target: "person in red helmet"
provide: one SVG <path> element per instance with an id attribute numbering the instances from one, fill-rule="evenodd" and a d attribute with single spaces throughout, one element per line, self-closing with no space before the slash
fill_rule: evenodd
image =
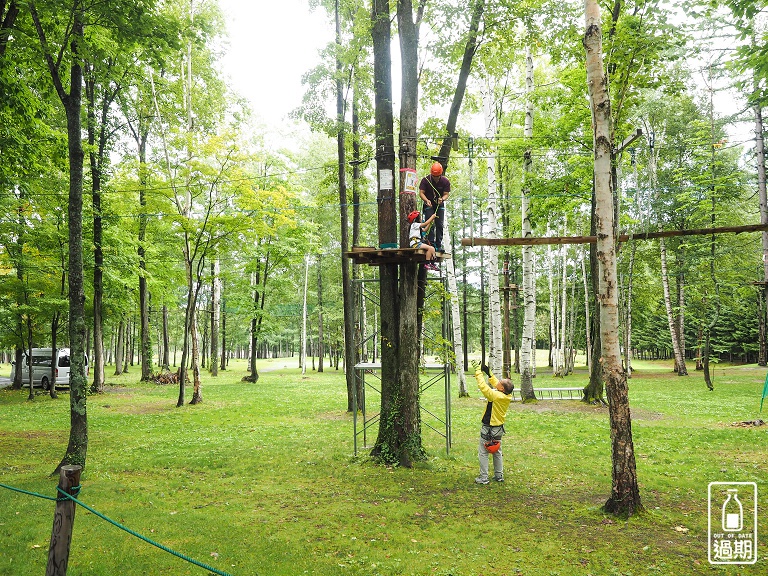
<path id="1" fill-rule="evenodd" d="M 437 214 L 433 214 L 426 222 L 421 223 L 421 213 L 418 211 L 413 211 L 406 216 L 410 225 L 409 236 L 409 246 L 412 248 L 425 248 L 427 252 L 426 256 L 427 260 L 425 267 L 430 270 L 438 270 L 433 261 L 435 257 L 435 251 L 434 247 L 423 242 L 422 235 L 422 231 L 426 229 L 434 220 Z"/>
<path id="2" fill-rule="evenodd" d="M 504 483 L 503 464 L 503 457 L 501 447 L 501 438 L 505 434 L 504 425 L 508 408 L 511 401 L 514 385 L 510 379 L 505 378 L 500 380 L 495 377 L 485 365 L 472 361 L 479 390 L 488 401 L 482 420 L 480 439 L 478 451 L 480 474 L 474 481 L 479 484 L 489 484 L 489 452 L 493 456 L 494 480 Z M 483 370 L 488 374 L 490 387 L 483 375 Z"/>
<path id="3" fill-rule="evenodd" d="M 443 252 L 443 226 L 445 211 L 443 203 L 447 200 L 450 193 L 451 187 L 450 181 L 443 174 L 443 166 L 438 162 L 434 162 L 431 167 L 429 175 L 422 178 L 419 187 L 419 195 L 424 203 L 423 207 L 424 217 L 427 219 L 434 214 L 438 216 L 435 224 L 428 232 L 428 239 L 438 253 Z"/>

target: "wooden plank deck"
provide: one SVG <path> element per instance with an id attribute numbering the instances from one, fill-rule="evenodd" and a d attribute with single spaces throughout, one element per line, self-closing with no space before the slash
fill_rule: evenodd
<path id="1" fill-rule="evenodd" d="M 427 252 L 425 248 L 389 248 L 385 249 L 372 247 L 354 247 L 349 251 L 344 254 L 359 264 L 378 265 L 390 263 L 417 262 L 426 262 L 426 254 Z M 435 260 L 439 262 L 451 257 L 448 253 L 438 254 Z"/>

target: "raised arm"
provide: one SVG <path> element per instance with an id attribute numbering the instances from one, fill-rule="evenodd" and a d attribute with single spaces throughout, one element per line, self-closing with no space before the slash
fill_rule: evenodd
<path id="1" fill-rule="evenodd" d="M 429 226 L 436 217 L 437 216 L 437 212 L 435 211 L 426 221 L 420 224 L 420 228 L 425 229 Z"/>

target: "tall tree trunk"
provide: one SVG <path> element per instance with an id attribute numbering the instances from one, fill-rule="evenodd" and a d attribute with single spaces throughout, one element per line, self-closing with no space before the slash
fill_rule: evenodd
<path id="1" fill-rule="evenodd" d="M 590 318 L 589 293 L 585 262 L 587 255 L 587 251 L 581 256 L 581 264 L 584 294 L 585 320 L 585 324 L 586 350 L 585 348 L 586 364 L 588 369 L 590 368 L 592 357 L 592 348 L 591 337 Z"/>
<path id="2" fill-rule="evenodd" d="M 398 283 L 398 265 L 385 263 L 380 268 L 380 334 L 382 343 L 381 358 L 381 406 L 378 436 L 371 455 L 384 461 L 410 468 L 414 460 L 424 458 L 421 440 L 418 395 L 419 390 L 417 300 L 418 278 L 417 266 L 413 262 L 400 265 L 400 277 Z M 397 211 L 395 205 L 394 175 L 395 163 L 393 133 L 390 39 L 390 13 L 388 0 L 373 0 L 372 28 L 374 60 L 375 115 L 378 203 L 379 243 L 381 247 L 397 247 Z M 401 135 L 401 152 L 406 155 L 406 164 L 415 160 L 416 148 L 409 143 L 415 142 L 416 132 L 418 27 L 414 22 L 411 1 L 398 2 L 398 15 L 402 60 Z"/>
<path id="3" fill-rule="evenodd" d="M 186 301 L 183 340 L 180 366 L 179 373 L 179 395 L 177 401 L 177 407 L 183 407 L 186 401 L 186 386 L 188 370 L 188 363 L 190 348 L 190 341 L 192 328 L 195 320 L 194 309 L 193 287 L 192 274 L 192 264 L 190 260 L 190 253 L 189 249 L 188 238 L 184 238 L 184 255 L 185 261 L 187 288 L 187 297 Z"/>
<path id="4" fill-rule="evenodd" d="M 510 251 L 506 246 L 501 257 L 502 267 L 502 300 L 501 304 L 502 310 L 501 326 L 502 334 L 502 377 L 512 379 L 512 358 L 511 353 L 512 349 L 511 318 L 512 311 L 511 306 L 511 291 L 510 276 L 511 272 Z M 498 163 L 499 196 L 501 203 L 501 237 L 510 237 L 512 233 L 510 223 L 510 202 L 509 187 L 503 184 L 508 179 L 503 163 Z"/>
<path id="5" fill-rule="evenodd" d="M 502 374 L 502 350 L 501 305 L 499 289 L 498 256 L 498 246 L 488 246 L 487 253 L 488 262 L 485 268 L 488 279 L 488 310 L 490 334 L 490 348 L 488 365 L 493 373 Z M 495 156 L 487 159 L 487 214 L 488 228 L 487 237 L 492 238 L 498 238 L 498 217 L 497 188 L 495 174 Z M 496 136 L 496 116 L 490 88 L 484 97 L 485 135 L 491 141 Z"/>
<path id="6" fill-rule="evenodd" d="M 667 262 L 667 252 L 665 238 L 659 238 L 661 273 L 661 278 L 665 308 L 673 349 L 673 353 L 675 361 L 675 370 L 680 376 L 687 375 L 687 371 L 680 347 L 680 341 L 677 328 L 677 324 L 672 307 L 668 269 Z M 654 196 L 657 194 L 656 187 L 656 172 L 657 156 L 658 152 L 652 143 L 649 154 L 649 169 L 651 184 Z"/>
<path id="7" fill-rule="evenodd" d="M 210 372 L 213 377 L 218 376 L 219 358 L 219 350 L 218 346 L 219 340 L 220 311 L 221 291 L 220 268 L 219 257 L 215 257 L 211 265 L 212 286 L 211 289 L 211 325 L 210 348 Z"/>
<path id="8" fill-rule="evenodd" d="M 229 352 L 226 343 L 227 342 L 226 335 L 226 309 L 225 300 L 222 298 L 221 313 L 221 343 L 220 366 L 220 370 L 223 371 L 227 369 L 227 361 L 229 357 Z"/>
<path id="9" fill-rule="evenodd" d="M 659 240 L 660 249 L 661 271 L 661 276 L 666 313 L 672 342 L 675 365 L 675 370 L 679 376 L 687 375 L 687 370 L 680 346 L 680 337 L 678 333 L 678 322 L 673 312 L 667 261 L 667 252 L 665 238 Z"/>
<path id="10" fill-rule="evenodd" d="M 86 329 L 84 304 L 85 300 L 83 277 L 83 228 L 82 224 L 83 194 L 83 170 L 84 154 L 82 146 L 82 125 L 81 121 L 83 72 L 81 66 L 82 56 L 80 52 L 84 34 L 84 7 L 78 0 L 73 6 L 70 16 L 71 23 L 69 40 L 71 55 L 69 94 L 64 88 L 60 74 L 59 63 L 49 51 L 48 41 L 34 2 L 28 4 L 55 88 L 65 110 L 67 126 L 69 181 L 68 221 L 69 227 L 69 336 L 71 355 L 70 378 L 70 431 L 68 445 L 64 456 L 56 469 L 68 464 L 85 466 L 88 443 L 87 402 L 87 381 L 84 362 Z"/>
<path id="11" fill-rule="evenodd" d="M 576 282 L 574 281 L 571 285 L 571 292 L 570 307 L 566 347 L 566 374 L 571 374 L 574 370 L 575 357 L 574 344 L 575 320 L 576 290 Z"/>
<path id="12" fill-rule="evenodd" d="M 154 371 L 152 363 L 152 346 L 150 334 L 149 315 L 149 304 L 150 296 L 147 281 L 146 253 L 148 217 L 146 196 L 148 185 L 147 148 L 152 122 L 152 113 L 145 109 L 141 96 L 137 103 L 137 121 L 128 120 L 128 126 L 137 147 L 138 160 L 139 204 L 137 250 L 139 274 L 138 273 L 141 356 L 142 360 L 142 371 L 141 380 L 146 381 L 151 379 Z"/>
<path id="13" fill-rule="evenodd" d="M 766 358 L 765 344 L 766 340 L 766 305 L 765 292 L 762 288 L 758 291 L 757 296 L 758 324 L 759 338 L 758 365 L 765 367 L 766 363 L 760 364 L 760 361 Z"/>
<path id="14" fill-rule="evenodd" d="M 400 264 L 398 293 L 399 316 L 398 320 L 399 340 L 397 348 L 399 391 L 402 401 L 398 446 L 401 464 L 408 466 L 425 456 L 421 438 L 420 397 L 420 371 L 419 367 L 422 318 L 426 280 L 426 269 L 410 261 Z M 417 209 L 415 194 L 408 194 L 406 186 L 407 170 L 415 171 L 417 158 L 416 149 L 418 98 L 418 55 L 419 29 L 424 5 L 421 1 L 414 16 L 412 0 L 398 0 L 397 13 L 401 57 L 400 158 L 399 198 L 400 246 L 408 247 L 407 214 Z M 435 226 L 444 226 L 442 218 Z"/>
<path id="15" fill-rule="evenodd" d="M 388 0 L 372 0 L 372 33 L 374 60 L 374 88 L 378 221 L 378 239 L 380 247 L 397 246 L 396 220 L 396 210 L 394 202 L 394 152 L 390 40 L 390 9 Z M 395 463 L 400 460 L 398 437 L 396 426 L 402 400 L 399 396 L 397 386 L 397 356 L 395 347 L 398 343 L 397 268 L 396 264 L 384 264 L 379 268 L 380 312 L 380 338 L 383 343 L 381 352 L 382 380 L 379 434 L 370 455 Z"/>
<path id="16" fill-rule="evenodd" d="M 487 317 L 486 297 L 487 289 L 486 274 L 480 273 L 480 310 L 481 314 L 480 321 L 480 337 L 481 359 L 481 364 L 486 364 L 487 334 L 486 328 L 487 324 L 486 315 Z M 480 250 L 480 270 L 484 272 L 486 264 L 486 250 Z M 484 219 L 481 212 L 480 221 L 480 234 L 483 234 Z"/>
<path id="17" fill-rule="evenodd" d="M 512 285 L 510 289 L 513 294 L 512 299 L 512 310 L 514 342 L 514 373 L 520 374 L 521 370 L 520 358 L 521 346 L 521 337 L 520 306 L 519 302 L 520 286 L 518 279 L 518 267 L 515 266 Z"/>
<path id="18" fill-rule="evenodd" d="M 363 292 L 362 287 L 359 292 L 360 312 L 361 316 L 359 322 L 360 329 L 359 334 L 360 342 L 362 342 L 362 347 L 360 351 L 360 362 L 368 362 L 369 356 L 369 342 L 372 341 L 373 355 L 375 358 L 376 354 L 376 336 L 375 332 L 369 338 L 368 333 L 368 315 L 367 298 L 362 294 Z M 362 391 L 360 387 L 358 389 L 358 398 L 362 398 Z M 373 325 L 378 325 L 375 321 Z"/>
<path id="19" fill-rule="evenodd" d="M 87 127 L 91 176 L 93 219 L 94 265 L 93 278 L 93 291 L 94 352 L 91 363 L 94 376 L 90 389 L 92 393 L 102 393 L 104 385 L 103 319 L 102 315 L 103 299 L 103 268 L 104 262 L 102 240 L 103 235 L 101 202 L 102 172 L 106 154 L 108 112 L 113 100 L 105 93 L 101 99 L 101 114 L 97 122 L 96 113 L 96 82 L 92 72 L 86 82 L 87 108 Z"/>
<path id="20" fill-rule="evenodd" d="M 164 304 L 162 308 L 162 333 L 163 335 L 162 366 L 163 371 L 170 372 L 169 354 L 170 350 L 169 341 L 168 310 L 168 306 Z"/>
<path id="21" fill-rule="evenodd" d="M 478 48 L 478 42 L 479 30 L 485 6 L 485 0 L 474 0 L 468 33 L 455 90 L 446 124 L 446 132 L 438 156 L 445 167 L 448 166 L 451 149 L 455 142 L 454 137 L 459 113 L 462 105 L 473 60 Z M 467 319 L 466 300 L 466 282 L 463 291 L 464 303 L 464 323 L 457 327 L 457 323 L 460 317 L 457 312 L 453 317 L 454 327 L 454 338 L 460 333 L 463 342 L 459 345 L 454 342 L 455 349 L 463 354 L 463 358 L 456 356 L 456 368 L 459 381 L 460 396 L 467 394 L 464 373 L 468 368 L 468 355 L 466 323 Z M 470 195 L 472 186 L 472 145 L 469 145 Z M 458 294 L 449 292 L 451 296 L 452 306 L 458 307 Z M 464 264 L 463 273 L 466 281 L 466 251 L 463 247 Z M 455 271 L 452 261 L 446 265 L 450 268 L 450 274 L 454 274 L 455 283 Z M 448 232 L 446 222 L 440 222 L 446 229 L 443 235 L 444 239 Z M 420 11 L 424 4 L 420 2 Z M 455 255 L 455 245 L 452 249 Z"/>
<path id="22" fill-rule="evenodd" d="M 123 373 L 123 363 L 125 328 L 125 321 L 121 316 L 118 326 L 115 353 L 115 376 L 119 375 Z"/>
<path id="23" fill-rule="evenodd" d="M 590 367 L 590 377 L 588 385 L 584 388 L 583 401 L 587 403 L 606 403 L 603 399 L 604 387 L 604 380 L 603 367 L 601 359 L 602 350 L 601 335 L 602 331 L 600 325 L 601 321 L 599 295 L 599 268 L 596 244 L 590 244 L 589 250 L 591 289 L 594 299 L 592 303 L 593 309 L 591 320 L 591 329 L 590 334 L 591 348 L 586 352 L 590 357 L 589 363 Z M 592 205 L 592 215 L 590 227 L 590 235 L 596 235 L 597 229 L 595 216 L 596 210 L 596 201 L 594 181 L 593 182 Z"/>
<path id="24" fill-rule="evenodd" d="M 20 11 L 19 5 L 15 0 L 11 0 L 7 5 L 7 10 L 6 7 L 6 3 L 4 0 L 0 6 L 0 59 L 5 55 L 14 25 L 16 19 Z"/>
<path id="25" fill-rule="evenodd" d="M 146 211 L 147 204 L 146 199 L 147 178 L 146 151 L 147 138 L 143 137 L 140 142 L 139 151 L 139 202 L 140 206 L 139 217 L 138 244 L 139 272 L 139 295 L 141 374 L 141 381 L 149 381 L 153 377 L 152 348 L 149 321 L 149 292 L 147 284 L 146 253 L 146 234 L 148 218 Z"/>
<path id="26" fill-rule="evenodd" d="M 685 297 L 685 269 L 686 261 L 685 245 L 681 244 L 675 252 L 675 259 L 678 272 L 676 276 L 677 313 L 676 317 L 677 327 L 677 333 L 679 338 L 680 354 L 684 363 L 686 356 L 685 321 L 685 312 L 686 308 Z M 687 366 L 684 366 L 686 375 L 687 375 Z"/>
<path id="27" fill-rule="evenodd" d="M 126 374 L 129 370 L 129 363 L 132 364 L 131 339 L 131 331 L 133 323 L 131 317 L 128 318 L 125 323 L 124 332 L 123 357 L 122 372 Z"/>
<path id="28" fill-rule="evenodd" d="M 586 26 L 584 41 L 586 52 L 587 81 L 589 89 L 594 137 L 594 179 L 595 183 L 597 240 L 596 246 L 599 262 L 599 292 L 602 359 L 608 397 L 612 447 L 612 494 L 603 507 L 607 513 L 630 516 L 642 509 L 639 492 L 632 436 L 627 380 L 622 369 L 618 336 L 618 297 L 617 293 L 616 232 L 614 225 L 614 203 L 611 171 L 612 155 L 610 101 L 608 94 L 608 82 L 603 67 L 600 11 L 596 0 L 585 0 Z"/>
<path id="29" fill-rule="evenodd" d="M 468 317 L 469 313 L 468 306 L 468 294 L 467 271 L 467 251 L 465 246 L 462 246 L 462 315 L 463 320 L 462 325 L 462 347 L 464 355 L 463 360 L 463 369 L 465 373 L 468 369 Z M 462 221 L 466 223 L 466 218 L 462 207 Z"/>
<path id="30" fill-rule="evenodd" d="M 463 100 L 474 56 L 478 48 L 479 27 L 481 23 L 485 5 L 485 0 L 474 0 L 468 33 L 456 87 L 452 101 L 446 126 L 446 135 L 442 143 L 438 156 L 447 166 L 458 117 Z M 425 3 L 420 1 L 420 11 Z"/>
<path id="31" fill-rule="evenodd" d="M 254 383 L 258 381 L 259 377 L 256 364 L 259 329 L 259 319 L 258 312 L 261 306 L 260 291 L 260 276 L 261 272 L 260 263 L 257 263 L 257 269 L 251 276 L 251 284 L 253 288 L 253 306 L 254 314 L 251 320 L 251 330 L 249 362 L 249 366 L 250 376 L 246 376 L 243 380 L 252 382 Z"/>
<path id="32" fill-rule="evenodd" d="M 522 248 L 522 286 L 524 313 L 523 318 L 523 326 L 520 349 L 521 401 L 526 402 L 536 400 L 532 380 L 535 372 L 534 367 L 535 360 L 534 356 L 535 340 L 534 326 L 535 320 L 535 271 L 533 263 L 533 247 L 525 244 Z M 521 234 L 524 239 L 532 236 L 532 229 L 529 215 L 530 211 L 530 197 L 531 191 L 529 181 L 533 179 L 532 168 L 532 151 L 528 142 L 524 155 L 523 168 L 524 183 L 521 193 Z M 524 134 L 526 141 L 530 142 L 533 136 L 533 115 L 534 111 L 533 96 L 534 81 L 533 72 L 533 59 L 530 47 L 526 45 L 526 108 Z"/>
<path id="33" fill-rule="evenodd" d="M 307 354 L 307 301 L 308 283 L 309 261 L 308 255 L 305 255 L 305 271 L 303 291 L 302 325 L 301 332 L 301 349 L 299 362 L 302 374 L 306 374 Z"/>
<path id="34" fill-rule="evenodd" d="M 766 168 L 762 112 L 762 105 L 758 102 L 753 105 L 755 116 L 755 135 L 759 201 L 760 217 L 761 224 L 768 225 L 768 195 L 766 191 Z M 766 335 L 767 314 L 768 306 L 764 305 L 768 302 L 768 231 L 764 230 L 761 234 L 763 258 L 762 299 L 763 305 L 760 317 L 760 331 L 758 365 L 763 366 L 768 365 L 768 347 Z"/>
<path id="35" fill-rule="evenodd" d="M 207 304 L 203 304 L 204 309 L 202 325 L 202 339 L 201 362 L 201 368 L 205 370 L 208 357 L 209 333 L 209 329 L 211 322 L 211 314 L 206 305 Z M 197 330 L 201 330 L 199 326 Z"/>
<path id="36" fill-rule="evenodd" d="M 625 351 L 625 360 L 627 377 L 628 379 L 632 377 L 632 307 L 633 285 L 633 276 L 634 262 L 637 244 L 632 241 L 630 252 L 630 258 L 628 274 L 628 281 L 626 294 L 625 325 L 625 341 L 624 345 Z"/>
<path id="37" fill-rule="evenodd" d="M 345 108 L 342 77 L 343 65 L 339 55 L 342 47 L 339 0 L 335 1 L 335 41 L 337 46 L 336 69 L 336 118 L 340 219 L 340 247 L 341 253 L 343 312 L 345 378 L 347 391 L 347 411 L 351 412 L 353 408 L 356 381 L 354 367 L 357 363 L 355 337 L 356 311 L 349 259 L 343 255 L 349 250 L 348 202 L 346 176 L 346 147 Z M 356 87 L 353 87 L 353 124 L 357 121 L 355 105 Z M 358 203 L 353 199 L 355 214 L 359 215 Z M 356 223 L 353 216 L 353 246 L 355 241 L 354 228 Z M 353 143 L 359 153 L 359 142 Z M 356 183 L 353 176 L 353 196 Z M 355 165 L 355 171 L 360 169 Z"/>
<path id="38" fill-rule="evenodd" d="M 552 373 L 555 377 L 559 375 L 559 360 L 557 346 L 557 306 L 555 296 L 556 292 L 554 282 L 554 277 L 556 273 L 556 263 L 552 253 L 551 245 L 547 245 L 547 269 L 549 293 L 549 343 L 550 365 L 552 369 Z M 547 229 L 547 236 L 551 232 Z"/>
<path id="39" fill-rule="evenodd" d="M 560 302 L 559 345 L 560 351 L 559 355 L 560 363 L 560 375 L 564 377 L 568 372 L 566 365 L 566 347 L 567 313 L 567 246 L 562 246 L 560 293 Z M 564 236 L 568 226 L 564 225 Z"/>
<path id="40" fill-rule="evenodd" d="M 537 362 L 537 351 L 536 328 L 537 324 L 535 314 L 532 325 L 532 333 L 533 335 L 531 353 L 531 364 L 532 376 L 536 378 Z M 535 311 L 538 305 L 537 294 L 534 283 L 534 290 L 532 291 L 533 299 L 533 308 Z M 534 272 L 537 268 L 538 259 L 535 251 L 533 252 L 532 257 Z M 534 281 L 535 283 L 535 276 Z"/>
<path id="41" fill-rule="evenodd" d="M 464 354 L 461 327 L 459 302 L 457 285 L 454 267 L 452 257 L 445 261 L 446 276 L 448 285 L 448 290 L 450 298 L 451 322 L 453 331 L 452 335 L 454 346 L 455 363 L 454 366 L 457 377 L 459 397 L 468 397 L 465 374 L 462 368 L 462 358 Z M 451 252 L 455 254 L 455 233 L 450 235 L 451 241 Z"/>
<path id="42" fill-rule="evenodd" d="M 58 363 L 58 332 L 60 316 L 61 313 L 57 311 L 52 315 L 51 326 L 51 362 L 50 387 L 49 391 L 50 397 L 56 399 L 58 396 L 56 390 L 56 375 Z M 61 283 L 61 293 L 63 296 L 66 282 L 65 278 L 66 274 L 62 272 Z"/>
<path id="43" fill-rule="evenodd" d="M 179 374 L 179 396 L 177 402 L 177 407 L 182 407 L 185 402 L 185 395 L 191 339 L 193 348 L 196 344 L 193 332 L 196 334 L 195 323 L 196 318 L 195 309 L 196 303 L 193 293 L 193 269 L 194 263 L 190 238 L 190 232 L 185 230 L 183 234 L 183 251 L 187 284 L 187 295 L 182 352 Z M 194 128 L 193 119 L 192 80 L 192 43 L 191 39 L 187 41 L 185 62 L 186 66 L 185 89 L 185 98 L 187 121 L 187 161 L 191 163 L 192 157 L 191 143 Z M 189 218 L 191 213 L 192 205 L 191 184 L 189 172 L 186 177 L 186 199 L 180 213 L 185 218 Z M 189 20 L 193 20 L 192 9 L 192 3 L 190 3 Z"/>
<path id="44" fill-rule="evenodd" d="M 191 352 L 191 366 L 193 378 L 193 393 L 189 404 L 195 405 L 203 402 L 200 375 L 200 362 L 199 339 L 197 324 L 197 296 L 199 289 L 199 284 L 195 291 L 195 296 L 192 305 L 192 315 L 190 327 L 190 336 L 192 349 Z"/>
<path id="45" fill-rule="evenodd" d="M 353 245 L 358 245 L 359 241 L 361 216 L 360 211 L 360 168 L 361 160 L 359 110 L 359 81 L 356 75 L 353 89 L 352 136 L 353 170 L 352 196 L 353 208 L 353 222 L 352 227 Z M 345 353 L 345 371 L 352 372 L 356 363 L 367 360 L 367 340 L 361 348 L 358 338 L 362 338 L 367 321 L 366 303 L 364 298 L 355 302 L 352 308 L 352 313 L 361 317 L 354 316 L 353 325 L 363 328 L 355 331 L 355 341 L 349 344 L 345 341 L 345 346 L 353 346 L 351 362 L 348 366 Z M 356 392 L 358 398 L 363 398 L 363 383 L 353 377 L 351 377 L 353 385 L 357 387 Z M 355 280 L 361 277 L 361 265 L 354 263 L 352 271 L 352 275 Z M 352 400 L 350 387 L 350 375 L 346 373 L 348 389 L 348 411 L 352 410 Z M 350 283 L 350 292 L 352 287 Z"/>
<path id="46" fill-rule="evenodd" d="M 130 365 L 133 366 L 134 360 L 136 357 L 135 353 L 136 349 L 136 324 L 135 320 L 132 320 L 131 323 L 130 351 L 129 357 L 130 361 Z"/>
<path id="47" fill-rule="evenodd" d="M 510 283 L 510 259 L 509 250 L 504 250 L 503 261 L 503 282 L 502 305 L 502 378 L 511 378 L 512 368 L 511 350 L 512 346 L 511 342 L 510 317 L 511 310 L 510 295 L 511 288 Z M 508 227 L 503 227 L 503 234 L 507 236 Z"/>
<path id="48" fill-rule="evenodd" d="M 706 327 L 705 336 L 704 361 L 703 364 L 705 382 L 707 387 L 711 392 L 714 388 L 713 384 L 709 371 L 709 360 L 711 353 L 711 334 L 717 323 L 721 306 L 719 285 L 715 271 L 716 253 L 716 235 L 713 233 L 710 240 L 710 259 L 709 263 L 710 275 L 714 291 L 714 304 L 711 318 Z M 711 140 L 712 144 L 711 149 L 711 185 L 710 189 L 711 193 L 711 227 L 714 228 L 716 223 L 716 214 L 717 184 L 715 154 L 715 135 L 713 95 L 710 91 L 710 114 Z"/>
<path id="49" fill-rule="evenodd" d="M 318 324 L 317 341 L 318 366 L 317 370 L 319 374 L 323 371 L 324 352 L 325 354 L 324 346 L 323 331 L 324 327 L 323 322 L 323 296 L 322 273 L 322 254 L 318 254 L 317 291 Z"/>
<path id="50" fill-rule="evenodd" d="M 705 384 L 710 391 L 714 390 L 714 387 L 710 373 L 710 363 L 709 361 L 711 349 L 710 334 L 710 330 L 706 329 L 704 332 L 704 339 L 702 364 L 704 375 Z"/>

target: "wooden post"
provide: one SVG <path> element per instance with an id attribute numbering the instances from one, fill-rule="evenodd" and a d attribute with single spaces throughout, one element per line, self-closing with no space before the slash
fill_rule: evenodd
<path id="1" fill-rule="evenodd" d="M 57 499 L 49 548 L 48 561 L 46 572 L 46 576 L 66 576 L 70 547 L 74 521 L 76 504 L 71 500 L 62 498 L 61 493 L 57 490 Z M 76 496 L 79 486 L 82 467 L 78 465 L 66 465 L 61 467 L 59 486 L 60 490 L 70 495 Z"/>

